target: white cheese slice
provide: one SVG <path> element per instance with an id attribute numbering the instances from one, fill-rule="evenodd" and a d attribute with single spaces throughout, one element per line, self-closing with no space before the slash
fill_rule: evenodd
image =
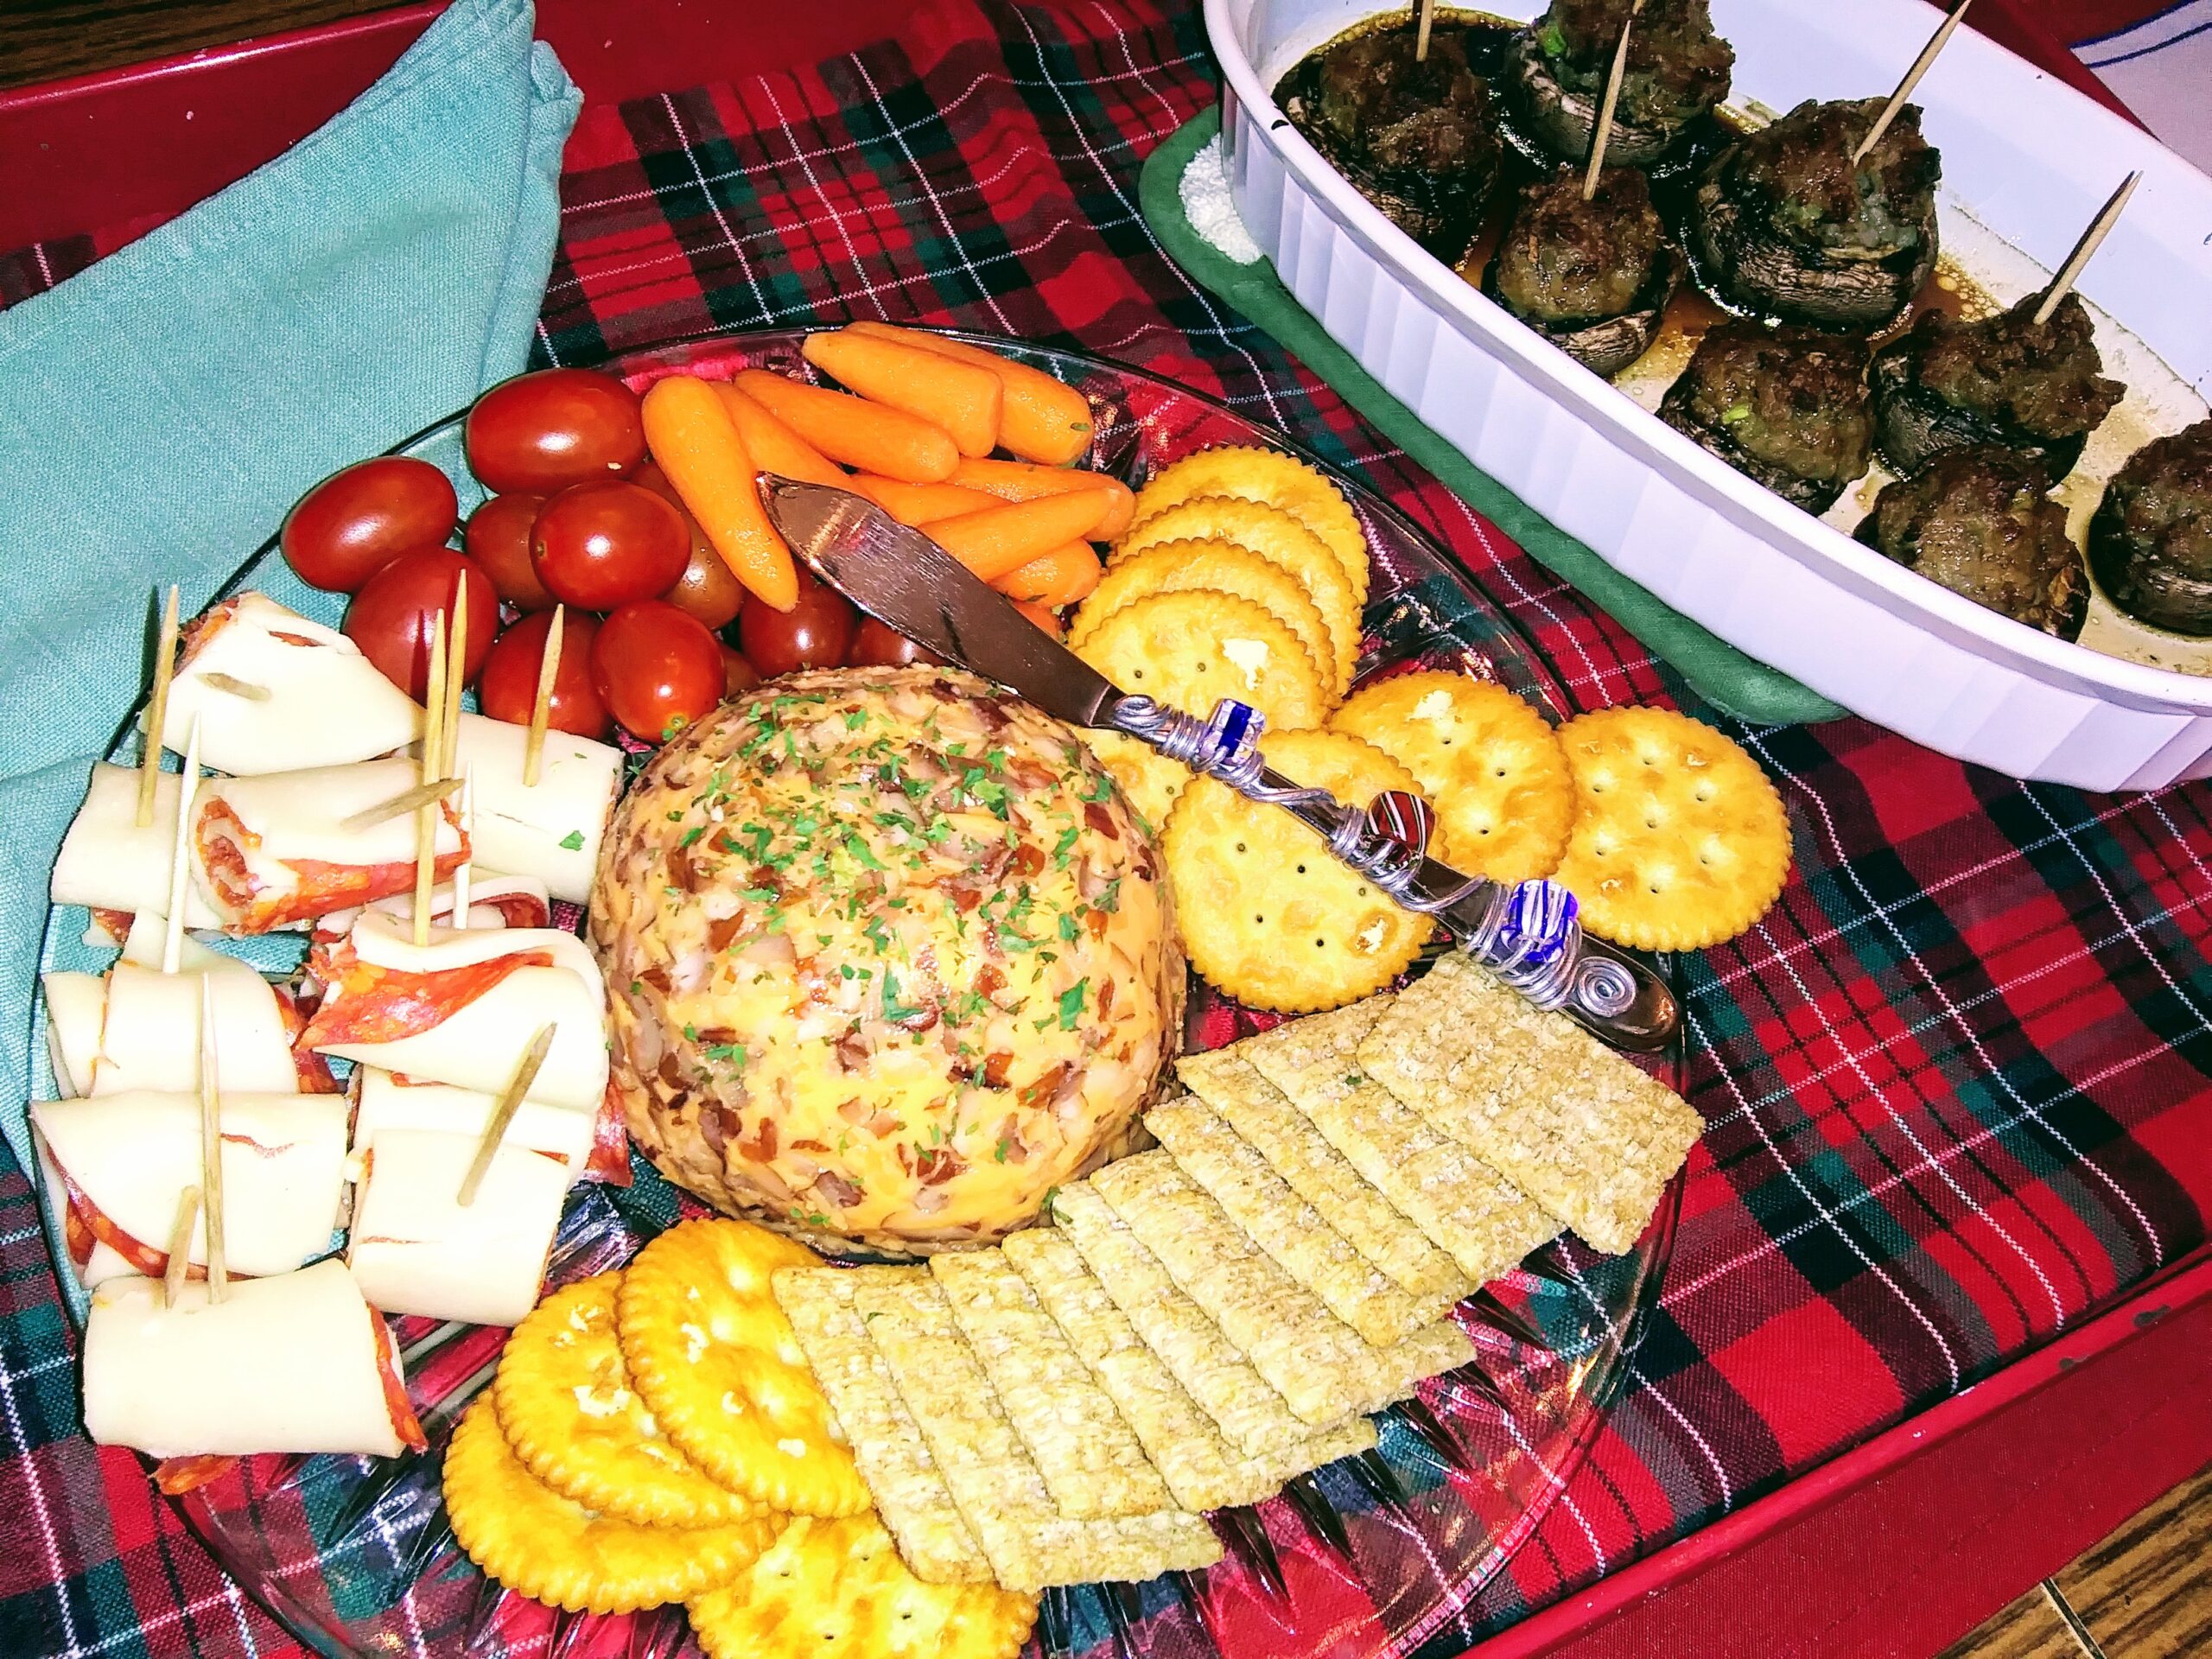
<path id="1" fill-rule="evenodd" d="M 340 1095 L 225 1093 L 219 1104 L 226 1263 L 236 1273 L 259 1276 L 287 1272 L 328 1250 L 343 1197 L 348 1106 Z M 32 1103 L 29 1117 L 57 1166 L 92 1205 L 124 1232 L 157 1250 L 166 1250 L 184 1188 L 201 1184 L 200 1109 L 196 1095 L 134 1090 L 83 1099 Z M 205 1209 L 194 1231 L 188 1260 L 205 1265 Z M 88 1268 L 85 1282 L 95 1287 L 103 1277 Z"/>
<path id="2" fill-rule="evenodd" d="M 168 904 L 181 774 L 162 772 L 157 780 L 152 823 L 142 830 L 136 823 L 139 770 L 100 763 L 93 767 L 86 800 L 67 833 L 54 865 L 49 890 L 51 903 L 130 912 L 165 912 Z M 198 888 L 188 885 L 184 921 L 189 928 L 216 928 L 223 920 Z"/>
<path id="3" fill-rule="evenodd" d="M 55 971 L 43 975 L 41 982 L 46 1001 L 48 1054 L 56 1086 L 70 1097 L 91 1092 L 107 991 L 102 976 L 87 973 Z"/>
<path id="4" fill-rule="evenodd" d="M 360 961 L 391 969 L 413 973 L 432 973 L 468 966 L 502 957 L 527 952 L 550 952 L 556 964 L 578 975 L 596 990 L 602 980 L 595 957 L 577 936 L 562 930 L 492 928 L 461 930 L 433 925 L 427 946 L 414 944 L 410 922 L 372 906 L 357 919 L 350 938 Z"/>
<path id="5" fill-rule="evenodd" d="M 490 1122 L 499 1098 L 493 1093 L 440 1084 L 404 1082 L 381 1069 L 363 1065 L 355 1069 L 356 1097 L 352 1143 L 356 1165 L 380 1132 L 390 1129 L 439 1130 L 479 1140 Z M 597 1113 L 526 1099 L 518 1109 L 504 1136 L 502 1144 L 557 1154 L 565 1161 L 572 1181 L 588 1162 L 596 1128 Z"/>
<path id="6" fill-rule="evenodd" d="M 86 1330 L 82 1364 L 86 1431 L 97 1444 L 131 1446 L 155 1457 L 276 1452 L 396 1455 L 403 1446 L 385 1398 L 378 1350 L 379 1321 L 343 1262 L 334 1258 L 293 1273 L 231 1282 L 227 1301 L 213 1304 L 203 1283 L 187 1284 L 175 1306 L 163 1307 L 160 1285 L 137 1277 L 112 1280 L 94 1294 Z"/>
<path id="7" fill-rule="evenodd" d="M 504 1143 L 496 1154 L 471 1205 L 458 1204 L 459 1188 L 478 1151 L 474 1135 L 391 1128 L 379 1133 L 369 1147 L 366 1176 L 356 1203 L 347 1259 L 368 1299 L 387 1312 L 497 1325 L 513 1325 L 536 1305 L 569 1183 L 568 1172 L 560 1159 Z"/>
<path id="8" fill-rule="evenodd" d="M 164 918 L 150 911 L 134 912 L 132 921 L 121 948 L 121 959 L 149 968 L 160 969 L 165 944 L 166 924 Z M 251 965 L 200 943 L 187 934 L 181 940 L 180 966 L 183 972 L 232 971 L 260 977 Z"/>
<path id="9" fill-rule="evenodd" d="M 275 989 L 257 974 L 227 971 L 168 976 L 128 961 L 118 961 L 109 975 L 100 1039 L 90 1093 L 99 1095 L 140 1089 L 188 1095 L 198 1090 L 201 985 L 212 987 L 219 1078 L 225 1091 L 281 1094 L 298 1092 L 298 1080 L 288 1033 Z"/>
<path id="10" fill-rule="evenodd" d="M 423 717 L 422 709 L 378 670 L 344 633 L 304 618 L 257 592 L 232 601 L 229 618 L 202 642 L 173 678 L 162 733 L 164 747 L 181 754 L 195 716 L 200 721 L 201 759 L 212 770 L 244 776 L 361 760 L 399 750 L 420 739 Z M 267 692 L 260 698 L 223 688 L 211 676 Z"/>
<path id="11" fill-rule="evenodd" d="M 326 1053 L 404 1074 L 410 1078 L 496 1094 L 503 1093 L 537 1031 L 550 1021 L 556 1036 L 526 1098 L 589 1113 L 599 1109 L 609 1071 L 602 997 L 596 972 L 588 982 L 567 967 L 525 967 L 513 970 L 487 992 L 428 1032 L 386 1042 L 322 1045 Z"/>
<path id="12" fill-rule="evenodd" d="M 604 832 L 622 782 L 622 753 L 612 746 L 553 730 L 547 734 L 537 784 L 525 787 L 521 780 L 528 729 L 465 712 L 459 721 L 456 766 L 474 781 L 473 860 L 481 872 L 537 876 L 554 898 L 580 905 L 588 901 Z"/>

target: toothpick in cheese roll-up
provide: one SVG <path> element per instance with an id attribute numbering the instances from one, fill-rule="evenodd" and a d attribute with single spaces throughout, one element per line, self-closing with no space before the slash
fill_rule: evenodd
<path id="1" fill-rule="evenodd" d="M 404 757 L 243 778 L 212 779 L 203 785 L 194 810 L 191 852 L 195 881 L 230 931 L 256 934 L 410 890 L 416 880 L 416 813 L 405 810 L 364 824 L 357 815 L 374 812 L 418 787 L 418 764 Z M 453 803 L 441 803 L 435 841 L 435 869 L 446 877 L 470 855 Z"/>
<path id="2" fill-rule="evenodd" d="M 206 972 L 166 975 L 133 962 L 118 960 L 108 976 L 99 1052 L 93 1065 L 92 1095 L 140 1090 L 190 1095 L 198 1090 L 202 984 L 207 984 L 214 1011 L 219 1084 L 226 1092 L 285 1094 L 299 1092 L 301 1086 L 283 998 L 275 988 L 242 963 Z"/>
<path id="3" fill-rule="evenodd" d="M 165 914 L 168 903 L 181 784 L 181 774 L 165 772 L 158 776 L 151 823 L 143 829 L 136 823 L 139 769 L 102 763 L 93 766 L 86 798 L 66 834 L 51 874 L 50 902 L 133 914 L 145 911 Z M 212 929 L 222 926 L 223 919 L 197 887 L 188 884 L 183 919 L 186 927 Z"/>
<path id="4" fill-rule="evenodd" d="M 86 1433 L 97 1444 L 128 1446 L 157 1458 L 325 1452 L 391 1456 L 427 1444 L 405 1397 L 403 1375 L 387 1328 L 342 1262 L 334 1258 L 295 1272 L 232 1282 L 226 1301 L 211 1304 L 205 1283 L 185 1285 L 175 1304 L 164 1306 L 162 1286 L 148 1278 L 112 1279 L 94 1294 L 86 1330 L 82 1363 Z"/>
<path id="5" fill-rule="evenodd" d="M 161 737 L 165 747 L 181 753 L 194 716 L 200 721 L 203 763 L 217 772 L 253 775 L 353 762 L 393 753 L 417 741 L 423 730 L 423 711 L 368 660 L 345 633 L 302 617 L 260 593 L 247 593 L 215 605 L 183 631 L 183 655 L 171 685 Z"/>
<path id="6" fill-rule="evenodd" d="M 459 1192 L 478 1152 L 480 1136 L 401 1128 L 379 1131 L 367 1150 L 349 1241 L 347 1261 L 371 1303 L 388 1312 L 498 1325 L 514 1325 L 537 1304 L 569 1178 L 560 1157 L 502 1142 L 469 1205 L 459 1203 Z"/>
<path id="7" fill-rule="evenodd" d="M 358 1162 L 380 1133 L 396 1129 L 436 1130 L 480 1141 L 493 1118 L 500 1096 L 493 1093 L 404 1078 L 374 1066 L 359 1065 L 353 1072 L 355 1103 L 352 1142 Z M 526 1098 L 518 1108 L 503 1137 L 502 1145 L 560 1156 L 572 1180 L 592 1163 L 597 1129 L 597 1114 Z"/>
<path id="8" fill-rule="evenodd" d="M 550 1022 L 556 1029 L 552 1045 L 529 1090 L 528 1099 L 594 1113 L 604 1097 L 608 1069 L 602 980 L 596 962 L 579 938 L 558 930 L 432 930 L 429 944 L 417 947 L 404 923 L 372 909 L 361 915 L 347 940 L 328 955 L 333 978 L 302 1039 L 309 1048 L 423 1080 L 497 1095 L 504 1091 L 538 1029 Z"/>
<path id="9" fill-rule="evenodd" d="M 32 1103 L 30 1121 L 60 1187 L 55 1208 L 67 1213 L 69 1252 L 88 1288 L 123 1271 L 159 1277 L 168 1268 L 168 1249 L 183 1192 L 202 1183 L 200 1110 L 197 1095 L 135 1090 L 87 1098 Z M 348 1108 L 340 1096 L 223 1092 L 218 1122 L 224 1195 L 226 1260 L 232 1274 L 260 1276 L 288 1272 L 329 1250 L 343 1200 Z M 205 1211 L 194 1226 L 188 1260 L 198 1267 L 207 1263 Z M 109 1268 L 92 1262 L 93 1242 L 109 1246 Z"/>
<path id="10" fill-rule="evenodd" d="M 588 899 L 605 830 L 622 783 L 622 752 L 608 745 L 556 730 L 547 732 L 537 783 L 527 786 L 521 781 L 529 728 L 464 712 L 461 717 L 454 767 L 474 779 L 474 856 L 480 872 L 531 875 L 543 881 L 552 898 L 580 905 Z"/>

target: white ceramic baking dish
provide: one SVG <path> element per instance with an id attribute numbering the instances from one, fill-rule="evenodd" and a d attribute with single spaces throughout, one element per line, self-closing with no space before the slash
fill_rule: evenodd
<path id="1" fill-rule="evenodd" d="M 2014 775 L 2100 790 L 2146 788 L 2212 773 L 2212 677 L 2151 666 L 2053 639 L 1983 608 L 1887 560 L 1749 481 L 1514 321 L 1382 218 L 1290 125 L 1271 99 L 1274 82 L 1306 52 L 1382 8 L 1371 0 L 1205 0 L 1205 23 L 1224 73 L 1223 134 L 1238 211 L 1290 290 L 1365 368 L 1471 461 L 1662 599 L 1737 645 L 1862 715 L 1942 752 Z M 2133 332 L 2201 397 L 2212 389 L 2212 182 L 2135 127 L 1967 29 L 1959 31 L 1917 92 L 1926 135 L 1942 149 L 1946 202 L 1968 204 L 1983 226 L 2050 269 L 2128 168 L 2145 175 L 2129 210 L 2081 283 L 2084 297 Z M 1713 0 L 1715 26 L 1737 51 L 1733 101 L 1785 109 L 1801 99 L 1876 95 L 1893 86 L 1940 17 L 1920 0 Z"/>

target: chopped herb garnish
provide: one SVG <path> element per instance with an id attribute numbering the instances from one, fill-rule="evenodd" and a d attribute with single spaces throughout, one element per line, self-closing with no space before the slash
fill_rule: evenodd
<path id="1" fill-rule="evenodd" d="M 584 845 L 584 838 L 582 830 L 572 830 L 557 843 L 563 849 L 570 851 L 581 851 Z M 672 819 L 679 815 L 671 813 Z"/>
<path id="2" fill-rule="evenodd" d="M 1058 1021 L 1061 1030 L 1073 1030 L 1084 1007 L 1087 990 L 1087 979 L 1078 981 L 1058 998 Z"/>

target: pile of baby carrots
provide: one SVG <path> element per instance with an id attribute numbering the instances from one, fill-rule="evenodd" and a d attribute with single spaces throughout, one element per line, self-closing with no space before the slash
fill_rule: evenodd
<path id="1" fill-rule="evenodd" d="M 974 346 L 889 325 L 866 321 L 808 337 L 804 357 L 844 390 L 812 385 L 766 370 L 744 371 L 728 382 L 677 375 L 653 383 L 643 397 L 644 429 L 651 454 L 735 577 L 764 604 L 790 611 L 800 593 L 792 556 L 765 514 L 754 480 L 763 471 L 852 490 L 923 533 L 1057 633 L 1056 611 L 1088 595 L 1101 578 L 1094 543 L 1109 541 L 1128 527 L 1135 505 L 1131 491 L 1116 479 L 1074 467 L 1092 441 L 1090 410 L 1083 395 L 1050 375 Z"/>

